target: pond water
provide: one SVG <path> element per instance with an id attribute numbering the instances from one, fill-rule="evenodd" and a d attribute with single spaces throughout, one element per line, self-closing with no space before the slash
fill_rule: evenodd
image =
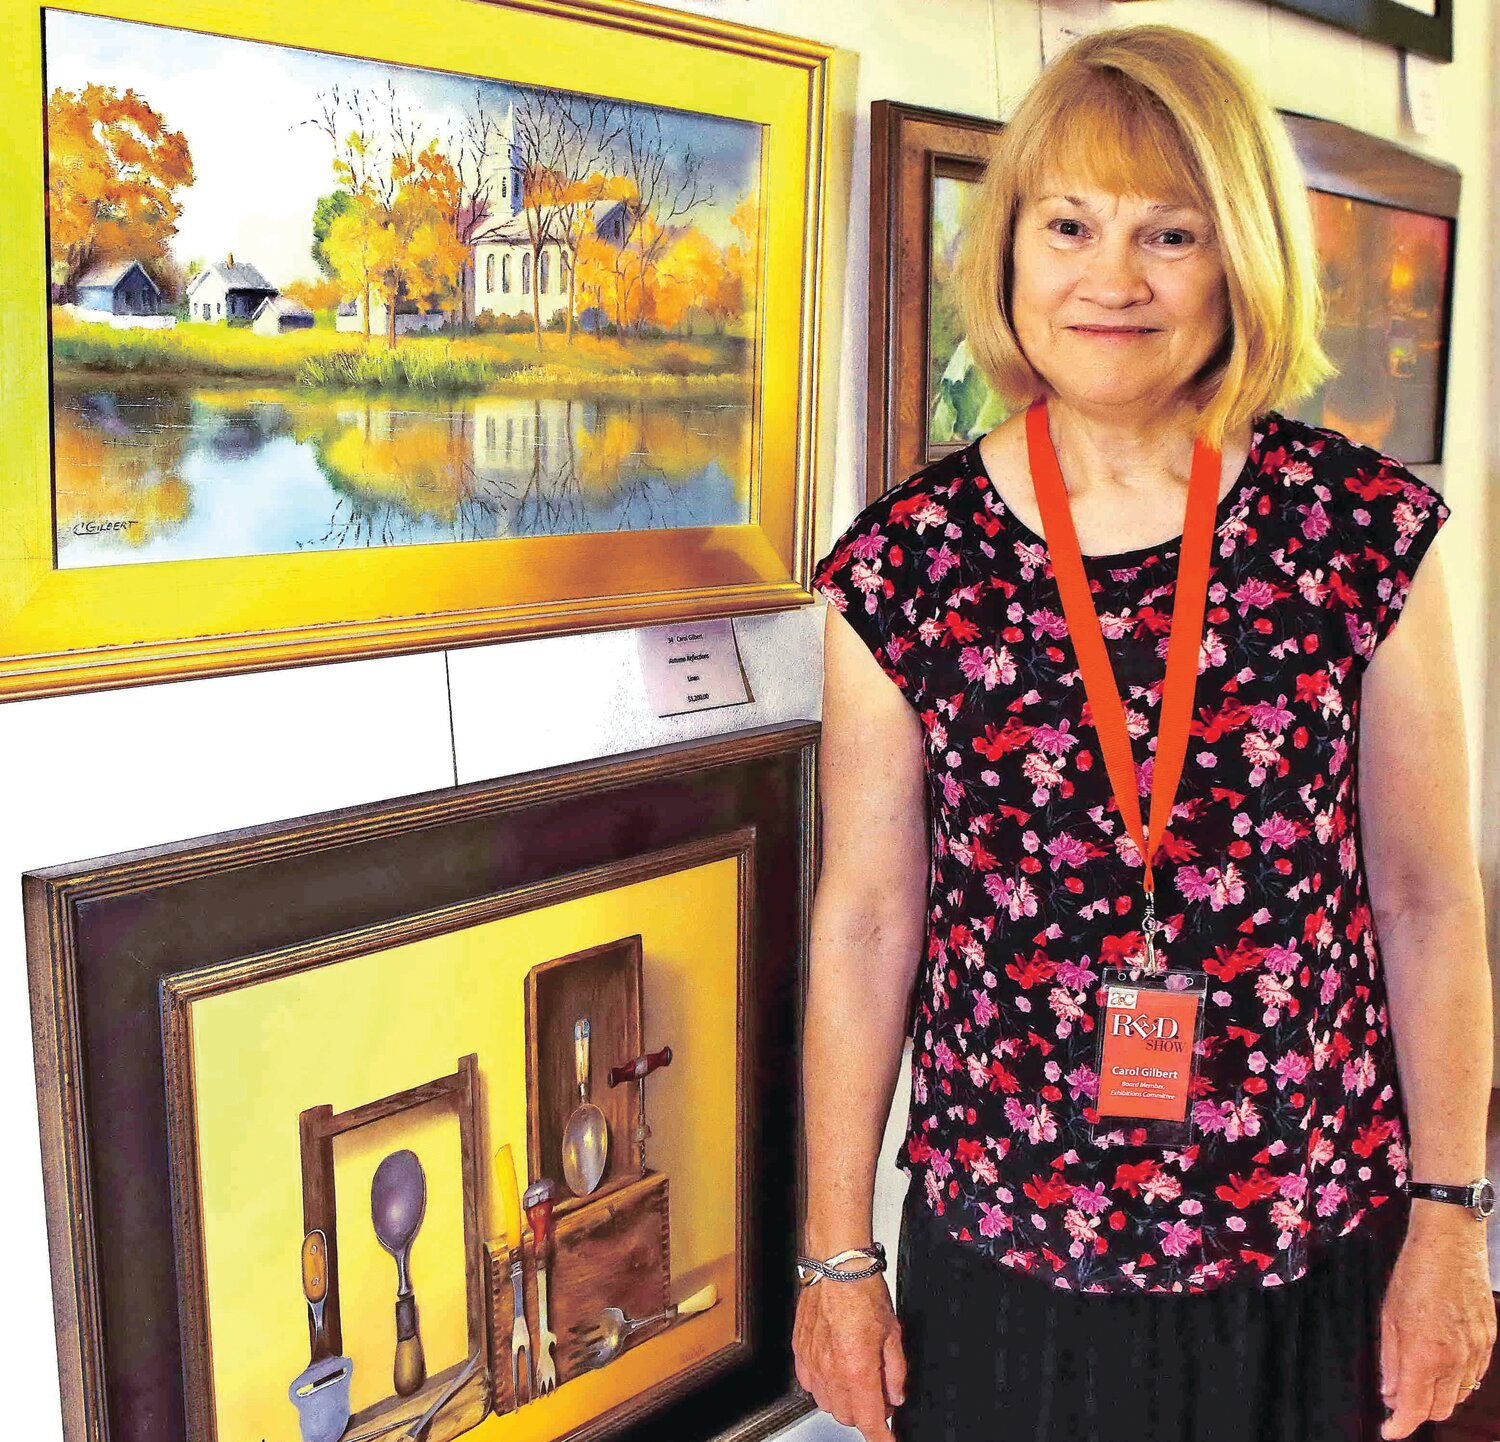
<path id="1" fill-rule="evenodd" d="M 748 523 L 752 412 L 746 401 L 577 399 L 489 394 L 436 401 L 279 387 L 172 387 L 170 383 L 66 378 L 53 387 L 57 564 L 62 568 L 367 547 Z"/>

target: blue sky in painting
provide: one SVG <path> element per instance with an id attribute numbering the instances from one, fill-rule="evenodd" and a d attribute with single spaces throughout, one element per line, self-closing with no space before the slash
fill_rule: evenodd
<path id="1" fill-rule="evenodd" d="M 453 134 L 479 86 L 486 105 L 502 112 L 515 89 L 507 84 L 137 23 L 47 9 L 43 28 L 48 91 L 97 83 L 135 91 L 189 140 L 196 180 L 180 197 L 184 206 L 174 250 L 179 262 L 223 260 L 228 253 L 257 266 L 276 287 L 316 274 L 309 253 L 313 210 L 318 197 L 334 189 L 331 145 L 325 133 L 304 122 L 319 115 L 318 94 L 336 86 L 382 93 L 389 78 L 407 107 L 420 109 L 426 139 Z M 712 190 L 713 203 L 695 208 L 688 218 L 719 244 L 734 238 L 727 216 L 743 195 L 753 193 L 758 182 L 761 128 L 742 121 L 659 110 L 670 156 L 692 150 L 702 158 L 700 190 Z"/>

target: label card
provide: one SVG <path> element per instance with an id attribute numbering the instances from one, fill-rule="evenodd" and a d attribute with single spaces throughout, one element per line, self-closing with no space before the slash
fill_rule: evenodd
<path id="1" fill-rule="evenodd" d="M 748 703 L 751 698 L 731 618 L 712 619 L 638 629 L 639 654 L 649 702 L 656 714 L 661 717 Z"/>

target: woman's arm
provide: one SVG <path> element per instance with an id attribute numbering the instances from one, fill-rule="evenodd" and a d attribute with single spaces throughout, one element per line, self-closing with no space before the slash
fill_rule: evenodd
<path id="1" fill-rule="evenodd" d="M 822 808 L 822 863 L 813 910 L 809 986 L 802 1051 L 808 1194 L 802 1251 L 819 1259 L 872 1243 L 874 1173 L 901 1063 L 908 1001 L 924 943 L 929 859 L 921 720 L 846 620 L 830 604 L 826 613 L 819 785 Z M 802 1292 L 794 1338 L 799 1380 L 839 1422 L 858 1427 L 871 1442 L 887 1432 L 886 1415 L 901 1398 L 905 1367 L 885 1277 L 850 1283 L 823 1281 Z"/>
<path id="2" fill-rule="evenodd" d="M 1376 650 L 1363 677 L 1358 776 L 1361 835 L 1375 926 L 1387 985 L 1393 1034 L 1411 1127 L 1411 1179 L 1468 1183 L 1484 1173 L 1486 1120 L 1492 1080 L 1493 1000 L 1486 951 L 1483 901 L 1469 814 L 1469 779 L 1460 688 L 1440 556 L 1435 543 L 1414 578 L 1399 621 Z M 1413 1199 L 1407 1240 L 1387 1291 L 1381 1363 L 1387 1402 L 1396 1409 L 1382 1435 L 1402 1438 L 1428 1417 L 1445 1419 L 1487 1367 L 1496 1329 L 1483 1223 L 1452 1204 Z"/>

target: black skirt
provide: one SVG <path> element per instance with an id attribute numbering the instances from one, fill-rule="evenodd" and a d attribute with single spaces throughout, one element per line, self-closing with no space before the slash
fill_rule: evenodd
<path id="1" fill-rule="evenodd" d="M 1377 1442 L 1387 1411 L 1379 1396 L 1379 1326 L 1382 1295 L 1405 1232 L 1405 1213 L 1377 1214 L 1368 1227 L 1335 1241 L 1296 1282 L 1270 1289 L 1245 1280 L 1203 1293 L 1104 1295 L 1059 1290 L 1040 1278 L 1016 1273 L 946 1235 L 913 1187 L 903 1208 L 895 1285 L 908 1367 L 906 1400 L 892 1418 L 896 1442 Z M 1406 1442 L 1433 1442 L 1434 1423 L 1413 1430 Z"/>

